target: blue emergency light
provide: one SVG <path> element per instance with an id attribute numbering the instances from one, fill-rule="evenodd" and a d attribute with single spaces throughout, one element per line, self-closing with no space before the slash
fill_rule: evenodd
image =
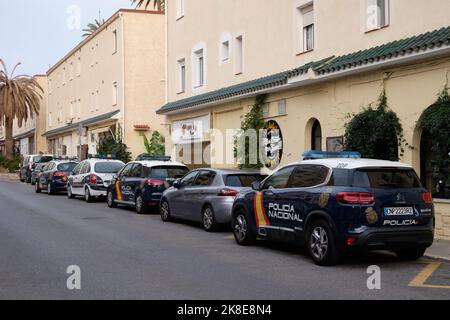
<path id="1" fill-rule="evenodd" d="M 358 152 L 333 152 L 313 151 L 307 151 L 303 153 L 303 158 L 304 160 L 325 159 L 338 158 L 359 159 L 363 156 Z"/>
<path id="2" fill-rule="evenodd" d="M 170 156 L 160 155 L 142 154 L 137 157 L 136 161 L 154 161 L 169 162 L 171 161 L 171 157 Z"/>
<path id="3" fill-rule="evenodd" d="M 91 154 L 87 157 L 90 159 L 117 159 L 116 155 L 114 154 L 101 154 L 91 155 Z"/>

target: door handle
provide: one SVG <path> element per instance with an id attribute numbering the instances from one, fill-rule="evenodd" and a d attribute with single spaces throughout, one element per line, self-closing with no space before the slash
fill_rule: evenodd
<path id="1" fill-rule="evenodd" d="M 265 195 L 273 197 L 276 199 L 279 199 L 280 197 L 278 194 L 270 190 L 269 190 L 265 192 Z"/>

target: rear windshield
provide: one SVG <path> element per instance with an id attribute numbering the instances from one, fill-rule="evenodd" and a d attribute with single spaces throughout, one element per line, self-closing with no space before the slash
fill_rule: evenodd
<path id="1" fill-rule="evenodd" d="M 73 170 L 77 164 L 78 163 L 62 163 L 57 166 L 57 170 L 59 171 L 68 172 L 74 171 Z"/>
<path id="2" fill-rule="evenodd" d="M 189 170 L 187 168 L 178 166 L 163 166 L 159 167 L 156 167 L 150 168 L 150 173 L 147 172 L 146 174 L 149 178 L 154 179 L 176 179 L 181 178 L 187 174 Z"/>
<path id="3" fill-rule="evenodd" d="M 261 175 L 241 175 L 237 174 L 235 175 L 228 175 L 225 182 L 226 186 L 233 187 L 251 187 L 251 184 L 255 181 L 262 181 L 265 177 Z"/>
<path id="4" fill-rule="evenodd" d="M 353 179 L 353 185 L 357 187 L 380 188 L 420 188 L 422 187 L 421 183 L 414 170 L 410 169 L 392 168 L 381 168 L 379 169 L 360 169 L 355 171 Z"/>
<path id="5" fill-rule="evenodd" d="M 49 156 L 35 156 L 34 158 L 33 156 L 33 161 L 35 164 L 40 163 L 45 163 L 49 162 L 53 160 L 53 157 Z"/>
<path id="6" fill-rule="evenodd" d="M 110 173 L 116 173 L 121 169 L 122 169 L 124 165 L 122 163 L 118 162 L 100 162 L 96 163 L 94 168 L 94 172 L 98 173 L 102 173 L 106 174 Z"/>

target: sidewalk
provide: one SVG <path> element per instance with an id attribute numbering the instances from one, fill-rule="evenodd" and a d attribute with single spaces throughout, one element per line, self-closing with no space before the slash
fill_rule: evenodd
<path id="1" fill-rule="evenodd" d="M 0 173 L 0 180 L 3 181 L 9 181 L 14 182 L 19 181 L 19 178 L 17 173 Z"/>
<path id="2" fill-rule="evenodd" d="M 428 248 L 425 254 L 426 257 L 436 259 L 445 260 L 450 261 L 450 241 L 444 240 L 435 240 L 432 246 L 433 247 Z"/>

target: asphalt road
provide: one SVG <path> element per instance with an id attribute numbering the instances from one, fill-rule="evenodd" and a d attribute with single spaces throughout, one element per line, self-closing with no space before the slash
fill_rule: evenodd
<path id="1" fill-rule="evenodd" d="M 229 230 L 210 235 L 196 225 L 183 223 L 163 223 L 158 215 L 140 216 L 127 209 L 109 209 L 105 203 L 87 204 L 81 200 L 68 200 L 65 195 L 49 196 L 45 194 L 35 194 L 33 188 L 24 184 L 0 181 L 0 299 L 243 299 L 450 299 L 450 289 L 411 287 L 407 285 L 427 266 L 427 259 L 412 263 L 398 261 L 393 255 L 378 253 L 365 257 L 351 257 L 338 267 L 324 268 L 315 266 L 301 248 L 265 242 L 253 247 L 241 247 L 236 245 Z M 450 264 L 442 262 L 438 269 L 427 279 L 427 283 L 438 285 L 450 285 Z M 71 264 L 81 267 L 81 290 L 68 290 L 66 286 L 66 270 Z M 368 276 L 367 267 L 371 265 L 378 265 L 381 269 L 381 290 L 368 290 L 366 283 Z"/>

